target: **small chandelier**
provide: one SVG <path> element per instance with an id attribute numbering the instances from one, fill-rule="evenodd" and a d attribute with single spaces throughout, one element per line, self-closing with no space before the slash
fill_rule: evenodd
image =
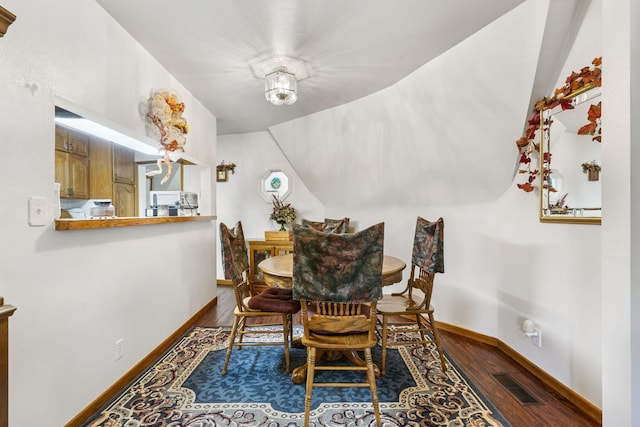
<path id="1" fill-rule="evenodd" d="M 297 84 L 295 74 L 289 72 L 287 68 L 283 66 L 280 66 L 270 73 L 265 75 L 265 96 L 266 100 L 275 105 L 291 105 L 295 103 L 297 99 Z"/>

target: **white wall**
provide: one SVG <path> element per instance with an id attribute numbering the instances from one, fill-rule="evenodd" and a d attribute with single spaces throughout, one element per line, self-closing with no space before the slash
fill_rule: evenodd
<path id="1" fill-rule="evenodd" d="M 216 296 L 215 238 L 214 222 L 206 222 L 80 231 L 55 232 L 52 225 L 31 228 L 27 221 L 27 197 L 42 196 L 52 202 L 54 173 L 54 100 L 57 96 L 135 132 L 143 133 L 143 124 L 138 115 L 138 101 L 147 97 L 151 89 L 173 87 L 182 95 L 191 129 L 186 148 L 191 156 L 210 165 L 215 163 L 216 124 L 213 116 L 93 1 L 75 0 L 48 2 L 33 0 L 3 0 L 3 6 L 18 16 L 0 42 L 0 140 L 3 144 L 4 172 L 0 184 L 3 200 L 0 209 L 3 245 L 0 249 L 0 295 L 18 310 L 10 319 L 9 367 L 9 426 L 59 426 L 65 424 L 194 314 Z M 215 197 L 210 168 L 202 176 L 204 213 L 215 213 Z M 124 357 L 115 362 L 115 341 L 124 337 Z"/>
<path id="2" fill-rule="evenodd" d="M 265 230 L 278 230 L 279 226 L 269 219 L 272 209 L 271 203 L 265 201 L 259 191 L 262 176 L 269 170 L 282 170 L 289 178 L 292 191 L 285 201 L 296 208 L 298 224 L 303 218 L 313 220 L 324 220 L 324 208 L 310 192 L 280 150 L 268 131 L 222 136 L 218 137 L 218 162 L 233 163 L 237 165 L 234 173 L 229 172 L 227 182 L 217 182 L 217 220 L 232 227 L 238 221 L 242 221 L 246 239 L 263 239 Z M 220 256 L 218 256 L 217 263 L 218 279 L 224 279 Z"/>
<path id="3" fill-rule="evenodd" d="M 638 42 L 640 38 L 640 6 L 636 0 L 610 0 L 602 10 L 603 22 L 604 69 L 603 76 L 603 111 L 602 124 L 607 143 L 602 146 L 603 165 L 607 165 L 608 174 L 602 178 L 603 182 L 602 262 L 603 266 L 601 299 L 603 310 L 602 328 L 603 354 L 603 426 L 640 426 L 640 275 L 638 257 L 640 238 L 638 227 L 640 213 L 638 191 L 640 180 L 638 172 L 640 165 L 639 144 L 640 126 L 638 122 L 640 75 L 640 54 Z"/>
<path id="4" fill-rule="evenodd" d="M 538 219 L 538 194 L 521 192 L 512 181 L 516 154 L 515 143 L 531 113 L 527 109 L 540 50 L 548 3 L 530 0 L 390 88 L 351 103 L 270 128 L 279 146 L 305 183 L 325 207 L 326 217 L 349 216 L 359 229 L 383 220 L 385 224 L 385 252 L 409 261 L 416 216 L 445 219 L 445 274 L 438 275 L 434 299 L 436 319 L 498 338 L 595 405 L 601 407 L 601 227 L 590 225 L 541 224 Z M 602 54 L 600 26 L 601 1 L 592 1 L 574 46 L 567 50 L 566 69 L 577 71 Z M 524 319 L 531 318 L 542 330 L 542 348 L 535 347 L 519 330 Z M 562 86 L 568 72 L 562 72 L 555 87 Z M 220 150 L 228 150 L 229 140 L 221 138 Z M 248 159 L 240 157 L 226 160 L 242 163 Z M 219 192 L 220 203 L 226 197 Z"/>

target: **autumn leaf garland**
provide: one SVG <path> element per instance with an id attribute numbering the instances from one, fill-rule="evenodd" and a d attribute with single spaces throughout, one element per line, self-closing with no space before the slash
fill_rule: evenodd
<path id="1" fill-rule="evenodd" d="M 567 77 L 565 85 L 555 90 L 553 97 L 542 99 L 535 104 L 532 115 L 528 122 L 528 126 L 523 136 L 515 141 L 520 154 L 519 162 L 520 166 L 518 173 L 528 175 L 524 183 L 518 183 L 517 187 L 526 192 L 531 192 L 535 188 L 533 184 L 540 172 L 536 167 L 532 168 L 532 154 L 540 152 L 539 144 L 535 143 L 537 133 L 543 125 L 549 127 L 550 123 L 541 124 L 541 111 L 559 106 L 564 110 L 574 108 L 570 95 L 586 87 L 601 87 L 602 57 L 597 57 L 592 62 L 592 67 L 583 67 L 579 72 L 573 72 Z M 588 114 L 588 124 L 581 127 L 578 133 L 582 135 L 595 135 L 593 140 L 601 142 L 601 133 L 600 122 L 601 104 L 592 105 Z"/>

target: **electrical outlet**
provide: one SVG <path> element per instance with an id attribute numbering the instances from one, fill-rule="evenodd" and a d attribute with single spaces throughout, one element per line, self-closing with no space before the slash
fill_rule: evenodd
<path id="1" fill-rule="evenodd" d="M 541 347 L 541 329 L 539 328 L 535 328 L 534 331 L 534 335 L 533 333 L 532 340 L 533 344 L 537 346 L 537 347 Z"/>
<path id="2" fill-rule="evenodd" d="M 115 358 L 116 361 L 120 359 L 124 356 L 124 339 L 122 338 L 115 342 L 116 347 L 116 351 Z"/>

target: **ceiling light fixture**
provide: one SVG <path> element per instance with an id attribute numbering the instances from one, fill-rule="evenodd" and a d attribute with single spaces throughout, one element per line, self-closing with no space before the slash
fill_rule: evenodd
<path id="1" fill-rule="evenodd" d="M 268 74 L 265 75 L 265 96 L 266 100 L 275 105 L 291 105 L 295 103 L 297 99 L 297 86 L 296 75 L 288 70 L 286 66 L 280 66 Z"/>

